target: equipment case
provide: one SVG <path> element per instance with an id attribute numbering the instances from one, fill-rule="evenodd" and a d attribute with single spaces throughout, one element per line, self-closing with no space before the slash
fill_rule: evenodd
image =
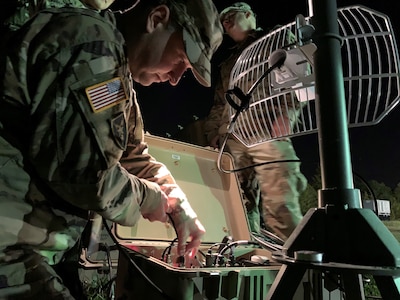
<path id="1" fill-rule="evenodd" d="M 218 152 L 214 150 L 155 136 L 146 135 L 146 140 L 149 145 L 149 153 L 167 166 L 186 195 L 206 230 L 197 258 L 191 265 L 177 265 L 176 248 L 174 242 L 176 235 L 172 225 L 140 219 L 137 225 L 128 227 L 112 224 L 111 232 L 118 247 L 108 247 L 108 259 L 100 258 L 97 251 L 93 251 L 93 243 L 82 250 L 81 261 L 85 269 L 101 268 L 104 262 L 116 266 L 116 286 L 115 299 L 155 300 L 168 299 L 178 300 L 225 299 L 261 300 L 265 298 L 281 266 L 271 259 L 271 251 L 255 242 L 250 232 L 238 182 L 235 173 L 222 172 L 217 168 Z M 231 155 L 224 153 L 221 157 L 221 165 L 224 170 L 232 170 L 233 166 Z M 304 288 L 300 286 L 294 299 L 303 299 Z M 103 245 L 111 242 L 104 232 L 97 239 L 103 240 Z M 94 218 L 94 224 L 99 223 L 100 218 Z M 224 247 L 226 251 L 221 252 Z"/>
<path id="2" fill-rule="evenodd" d="M 172 299 L 176 300 L 203 299 L 265 299 L 268 288 L 272 283 L 280 266 L 269 261 L 271 252 L 251 244 L 246 245 L 251 238 L 239 187 L 235 174 L 222 173 L 217 167 L 218 152 L 216 151 L 179 142 L 152 136 L 146 136 L 150 153 L 159 161 L 166 165 L 188 198 L 193 208 L 206 229 L 206 233 L 202 240 L 200 251 L 207 256 L 214 245 L 230 237 L 239 244 L 233 251 L 236 261 L 243 258 L 251 263 L 251 256 L 259 255 L 268 261 L 264 266 L 226 266 L 225 262 L 220 266 L 216 263 L 211 263 L 207 266 L 199 265 L 181 267 L 175 266 L 176 258 L 173 247 L 171 256 L 161 261 L 162 252 L 168 248 L 175 236 L 174 230 L 170 225 L 141 219 L 137 226 L 131 227 L 115 226 L 115 235 L 119 241 L 129 251 L 119 254 L 116 291 L 117 299 Z M 221 164 L 224 170 L 233 169 L 230 155 L 224 154 L 221 159 Z M 141 273 L 142 271 L 159 289 L 152 287 Z M 207 259 L 215 260 L 213 252 Z M 197 254 L 200 261 L 207 258 Z M 215 246 L 214 252 L 220 247 Z"/>

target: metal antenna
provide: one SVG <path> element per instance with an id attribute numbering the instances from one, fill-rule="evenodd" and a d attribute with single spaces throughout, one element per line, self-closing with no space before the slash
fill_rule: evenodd
<path id="1" fill-rule="evenodd" d="M 343 284 L 346 299 L 364 299 L 365 297 L 360 274 L 372 274 L 376 282 L 383 299 L 400 299 L 399 289 L 396 282 L 400 275 L 400 247 L 398 242 L 372 210 L 362 209 L 359 191 L 353 188 L 353 180 L 352 176 L 342 68 L 341 47 L 342 42 L 338 29 L 336 1 L 332 0 L 314 0 L 312 4 L 314 9 L 314 24 L 316 29 L 314 40 L 317 46 L 314 58 L 316 97 L 316 111 L 318 128 L 322 186 L 319 192 L 319 207 L 308 212 L 299 226 L 286 242 L 281 256 L 274 257 L 284 264 L 270 290 L 267 299 L 292 299 L 296 289 L 307 269 L 317 269 L 324 272 L 328 271 L 339 275 Z M 315 253 L 321 254 L 320 259 L 315 260 Z"/>

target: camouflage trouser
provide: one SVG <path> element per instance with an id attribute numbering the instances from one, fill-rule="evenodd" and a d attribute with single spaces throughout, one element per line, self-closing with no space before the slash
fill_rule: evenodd
<path id="1" fill-rule="evenodd" d="M 274 233 L 285 241 L 300 221 L 302 217 L 299 201 L 299 196 L 305 189 L 307 184 L 307 180 L 301 172 L 299 162 L 284 162 L 280 163 L 265 164 L 238 172 L 238 179 L 244 192 L 244 202 L 247 209 L 251 230 L 256 229 L 257 225 L 252 223 L 259 221 L 260 209 L 262 210 L 262 217 L 266 228 Z M 252 165 L 279 160 L 297 160 L 298 158 L 290 140 L 288 139 L 264 143 L 254 146 L 248 148 L 238 141 L 230 137 L 227 142 L 227 149 L 233 156 L 236 169 Z M 256 178 L 258 185 L 253 182 Z"/>
<path id="2" fill-rule="evenodd" d="M 15 250 L 17 251 L 7 251 L 7 262 L 0 255 L 0 299 L 61 299 L 74 299 L 63 284 L 61 279 L 50 265 L 46 261 L 46 259 L 37 253 L 32 251 Z"/>

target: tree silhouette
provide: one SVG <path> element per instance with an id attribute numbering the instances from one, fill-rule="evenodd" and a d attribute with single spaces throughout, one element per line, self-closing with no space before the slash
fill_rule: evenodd
<path id="1" fill-rule="evenodd" d="M 400 181 L 394 189 L 388 186 L 385 183 L 374 180 L 365 181 L 361 176 L 354 174 L 354 187 L 360 190 L 361 200 L 371 200 L 382 199 L 389 200 L 391 205 L 391 220 L 400 220 Z M 307 188 L 302 194 L 300 198 L 300 203 L 303 215 L 310 209 L 318 207 L 318 191 L 322 188 L 320 167 L 318 166 L 313 176 L 309 180 Z"/>

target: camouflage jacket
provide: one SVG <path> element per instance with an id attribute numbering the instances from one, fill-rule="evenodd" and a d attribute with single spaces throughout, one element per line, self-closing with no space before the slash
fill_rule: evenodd
<path id="1" fill-rule="evenodd" d="M 71 7 L 80 8 L 86 8 L 85 4 L 78 0 L 7 0 L 6 7 L 3 7 L 2 16 L 2 25 L 11 30 L 15 30 L 19 28 L 27 21 L 33 16 L 41 10 L 49 8 Z"/>
<path id="2" fill-rule="evenodd" d="M 210 142 L 215 136 L 226 134 L 230 119 L 230 107 L 225 97 L 225 93 L 228 91 L 229 87 L 231 72 L 240 56 L 245 49 L 265 35 L 264 31 L 260 29 L 256 29 L 249 33 L 248 37 L 241 43 L 237 44 L 232 48 L 229 56 L 219 64 L 219 75 L 216 80 L 214 98 L 214 103 L 205 122 L 204 129 L 207 139 Z M 250 76 L 247 89 L 243 90 L 243 92 L 247 92 L 248 90 L 259 77 L 254 78 Z M 290 44 L 294 42 L 295 36 L 291 33 L 286 36 L 286 43 Z M 260 115 L 265 112 L 259 111 L 255 112 Z M 295 116 L 290 116 L 290 119 L 295 118 L 297 114 L 292 114 Z M 286 103 L 286 106 L 291 106 L 291 103 Z M 300 104 L 294 108 L 299 109 Z M 261 85 L 257 88 L 263 88 Z"/>
<path id="3" fill-rule="evenodd" d="M 218 66 L 219 72 L 216 82 L 215 87 L 214 102 L 209 114 L 206 119 L 204 127 L 208 142 L 212 140 L 212 138 L 225 131 L 229 122 L 229 114 L 228 116 L 229 105 L 225 99 L 225 93 L 229 88 L 230 73 L 240 55 L 244 49 L 259 38 L 264 34 L 264 30 L 255 30 L 249 34 L 247 39 L 231 48 L 229 56 Z"/>
<path id="4" fill-rule="evenodd" d="M 124 39 L 115 26 L 114 16 L 106 11 L 104 15 L 88 9 L 63 8 L 42 11 L 12 35 L 6 49 L 0 49 L 5 72 L 1 81 L 0 118 L 0 243 L 0 251 L 6 252 L 7 246 L 20 245 L 46 252 L 56 264 L 62 256 L 78 239 L 85 221 L 85 213 L 89 210 L 97 212 L 105 218 L 130 227 L 137 222 L 142 207 L 161 197 L 159 184 L 175 182 L 170 173 L 147 152 L 147 146 L 144 142 L 143 123 L 134 92 L 125 54 Z M 7 258 L 0 254 L 0 261 Z"/>

